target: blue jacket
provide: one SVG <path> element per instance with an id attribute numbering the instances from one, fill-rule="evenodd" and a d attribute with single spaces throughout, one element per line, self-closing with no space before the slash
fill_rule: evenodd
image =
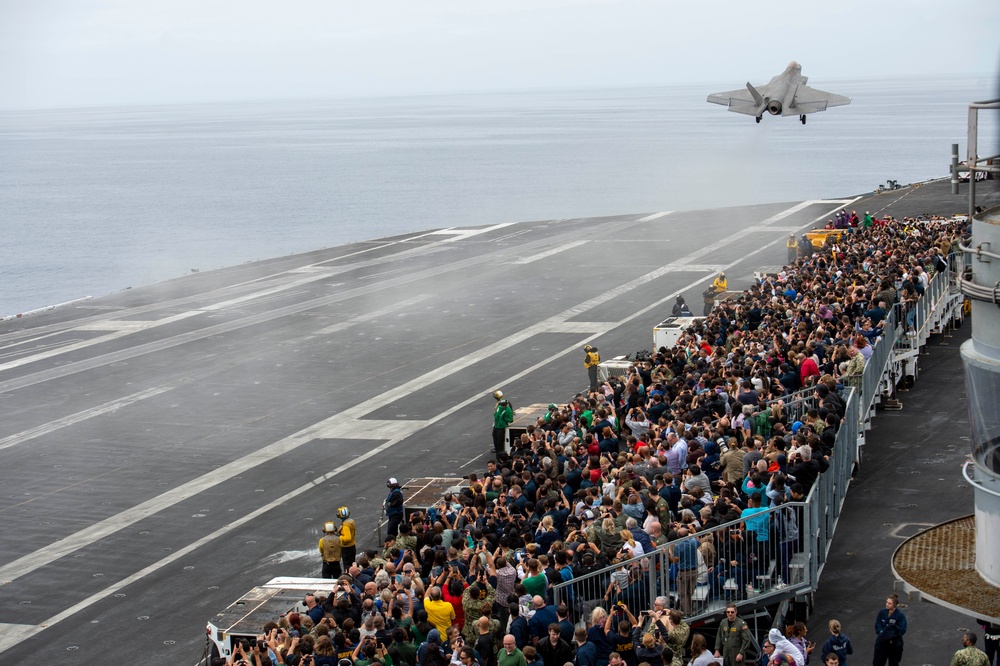
<path id="1" fill-rule="evenodd" d="M 897 610 L 890 616 L 888 610 L 884 608 L 878 614 L 875 624 L 875 630 L 877 634 L 876 643 L 892 640 L 896 640 L 899 645 L 903 644 L 902 638 L 906 631 L 907 627 L 906 618 L 902 611 Z"/>
<path id="2" fill-rule="evenodd" d="M 830 636 L 822 646 L 821 655 L 824 663 L 827 655 L 832 653 L 837 654 L 840 660 L 840 666 L 846 666 L 847 662 L 847 655 L 853 654 L 853 648 L 849 639 L 842 634 L 838 636 Z"/>
<path id="3" fill-rule="evenodd" d="M 385 501 L 385 510 L 386 516 L 392 516 L 403 515 L 403 508 L 404 500 L 402 490 L 398 487 L 394 487 L 390 491 Z"/>

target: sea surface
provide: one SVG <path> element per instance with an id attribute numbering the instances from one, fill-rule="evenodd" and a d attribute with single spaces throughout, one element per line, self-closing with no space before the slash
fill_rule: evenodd
<path id="1" fill-rule="evenodd" d="M 419 230 L 533 220 L 654 212 L 841 197 L 870 191 L 888 179 L 909 183 L 947 176 L 952 143 L 966 144 L 968 103 L 996 97 L 995 81 L 979 76 L 942 79 L 812 81 L 816 87 L 853 97 L 853 104 L 810 116 L 805 127 L 792 118 L 765 117 L 762 123 L 705 102 L 706 94 L 739 87 L 741 80 L 698 86 L 601 89 L 97 108 L 0 112 L 0 315 L 9 315 L 224 266 Z M 996 154 L 998 117 L 980 114 L 980 154 Z M 955 212 L 966 210 L 965 195 L 956 199 Z"/>

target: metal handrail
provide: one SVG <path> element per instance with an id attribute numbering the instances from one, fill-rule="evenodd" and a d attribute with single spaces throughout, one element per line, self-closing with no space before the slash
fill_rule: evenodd
<path id="1" fill-rule="evenodd" d="M 731 600 L 738 605 L 757 605 L 809 592 L 815 590 L 832 545 L 832 541 L 858 456 L 859 420 L 859 393 L 849 387 L 845 392 L 847 409 L 844 420 L 837 434 L 829 469 L 818 478 L 804 501 L 785 504 L 763 512 L 769 517 L 779 510 L 790 507 L 799 513 L 799 549 L 795 556 L 798 560 L 788 564 L 802 575 L 784 588 L 775 584 L 779 571 L 755 572 L 751 584 L 761 583 L 761 587 L 748 594 L 743 590 L 746 581 L 740 580 L 736 585 L 723 588 L 709 581 L 698 602 L 698 608 L 687 616 L 689 622 L 709 617 L 721 611 L 727 601 Z M 676 581 L 672 584 L 668 551 L 680 542 L 675 540 L 645 554 L 553 586 L 554 603 L 568 601 L 576 620 L 594 607 L 605 605 L 605 596 L 614 567 L 627 566 L 640 573 L 627 590 L 612 596 L 611 603 L 620 597 L 633 610 L 637 604 L 649 606 L 657 596 L 680 596 Z M 714 544 L 733 527 L 743 525 L 746 520 L 741 519 L 695 533 L 700 540 L 710 536 Z"/>

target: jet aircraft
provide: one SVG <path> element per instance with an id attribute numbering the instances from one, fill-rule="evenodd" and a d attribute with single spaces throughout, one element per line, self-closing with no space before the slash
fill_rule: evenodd
<path id="1" fill-rule="evenodd" d="M 822 91 L 806 86 L 809 77 L 801 76 L 801 66 L 793 60 L 782 73 L 772 78 L 768 84 L 757 87 L 748 82 L 746 88 L 709 95 L 706 101 L 727 106 L 729 111 L 755 116 L 756 122 L 760 123 L 764 113 L 785 116 L 798 115 L 802 124 L 806 124 L 806 114 L 824 111 L 829 107 L 850 104 L 851 98 Z"/>

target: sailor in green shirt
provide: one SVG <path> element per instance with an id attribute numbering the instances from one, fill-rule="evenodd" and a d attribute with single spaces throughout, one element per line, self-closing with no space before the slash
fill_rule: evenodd
<path id="1" fill-rule="evenodd" d="M 509 402 L 504 396 L 502 391 L 496 390 L 493 395 L 497 401 L 497 405 L 494 414 L 494 420 L 492 434 L 495 453 L 499 460 L 505 452 L 505 442 L 506 428 L 511 425 L 514 419 L 513 409 Z"/>
<path id="2" fill-rule="evenodd" d="M 529 575 L 524 578 L 521 582 L 525 589 L 527 595 L 534 596 L 542 596 L 544 599 L 547 580 L 544 570 L 541 567 L 540 561 L 533 558 L 528 560 L 526 564 Z"/>
<path id="3" fill-rule="evenodd" d="M 525 658 L 522 652 L 517 648 L 514 636 L 510 634 L 506 634 L 503 639 L 503 646 L 497 655 L 498 666 L 527 666 Z"/>

